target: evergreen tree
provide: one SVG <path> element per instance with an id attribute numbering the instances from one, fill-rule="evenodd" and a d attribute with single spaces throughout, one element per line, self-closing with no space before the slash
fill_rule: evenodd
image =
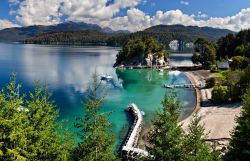
<path id="1" fill-rule="evenodd" d="M 188 161 L 218 161 L 220 160 L 219 155 L 220 154 L 215 151 L 211 151 L 212 149 L 212 147 L 208 144 L 205 142 L 206 136 L 204 133 L 204 125 L 200 125 L 200 123 L 201 117 L 196 114 L 195 114 L 190 124 L 188 129 L 188 133 L 185 137 L 184 142 L 185 156 L 185 160 Z"/>
<path id="2" fill-rule="evenodd" d="M 243 110 L 240 117 L 237 118 L 237 125 L 233 132 L 232 133 L 232 139 L 230 143 L 228 156 L 228 160 L 239 161 L 245 161 L 249 160 L 250 156 L 250 88 L 249 88 L 243 97 Z"/>
<path id="3" fill-rule="evenodd" d="M 0 159 L 3 160 L 66 160 L 65 156 L 67 153 L 64 148 L 64 143 L 61 142 L 62 137 L 57 130 L 59 127 L 56 121 L 59 112 L 55 109 L 54 103 L 50 101 L 50 95 L 47 91 L 45 87 L 38 88 L 40 87 L 36 86 L 35 88 L 35 92 L 29 94 L 30 98 L 27 98 L 23 95 L 19 94 L 20 85 L 17 85 L 16 82 L 15 77 L 13 76 L 9 85 L 7 85 L 7 90 L 2 90 L 0 94 Z"/>
<path id="4" fill-rule="evenodd" d="M 155 160 L 160 161 L 177 161 L 182 160 L 183 156 L 183 149 L 182 147 L 183 135 L 181 127 L 178 124 L 178 118 L 180 114 L 180 102 L 176 99 L 175 94 L 172 94 L 168 96 L 165 96 L 163 101 L 162 103 L 163 107 L 162 111 L 158 112 L 156 117 L 153 122 L 154 128 L 155 130 L 151 133 L 150 138 L 151 143 L 154 145 L 150 150 L 150 154 L 154 156 Z"/>
<path id="5" fill-rule="evenodd" d="M 75 123 L 75 127 L 79 129 L 79 137 L 81 140 L 76 148 L 75 148 L 72 156 L 73 160 L 92 161 L 107 161 L 107 160 L 111 161 L 116 159 L 113 149 L 114 145 L 114 136 L 111 130 L 111 123 L 108 121 L 107 116 L 110 113 L 101 113 L 101 107 L 104 101 L 104 97 L 102 95 L 102 90 L 100 85 L 98 82 L 96 73 L 93 76 L 93 82 L 88 91 L 88 94 L 85 101 L 84 106 L 85 112 L 86 114 L 82 117 L 77 118 Z"/>
<path id="6" fill-rule="evenodd" d="M 198 38 L 195 43 L 195 53 L 193 55 L 192 59 L 193 63 L 198 64 L 198 62 L 202 64 L 203 68 L 208 69 L 210 68 L 210 66 L 216 63 L 216 45 L 211 42 L 207 41 L 207 40 L 202 38 Z"/>

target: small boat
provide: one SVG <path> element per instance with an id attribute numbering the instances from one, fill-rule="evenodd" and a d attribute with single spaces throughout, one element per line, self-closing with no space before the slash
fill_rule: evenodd
<path id="1" fill-rule="evenodd" d="M 113 79 L 114 78 L 110 75 L 106 74 L 106 75 L 101 76 L 101 80 L 105 80 L 108 81 Z"/>
<path id="2" fill-rule="evenodd" d="M 174 88 L 174 86 L 172 85 L 164 85 L 165 88 Z"/>

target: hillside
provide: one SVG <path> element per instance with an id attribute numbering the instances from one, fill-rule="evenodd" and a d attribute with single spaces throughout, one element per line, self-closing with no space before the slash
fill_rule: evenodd
<path id="1" fill-rule="evenodd" d="M 33 26 L 18 28 L 13 28 L 5 29 L 0 31 L 0 41 L 21 41 L 25 43 L 52 44 L 75 44 L 80 45 L 89 44 L 90 41 L 92 45 L 99 45 L 99 44 L 111 46 L 122 46 L 126 42 L 131 39 L 146 37 L 153 37 L 161 43 L 168 49 L 170 42 L 174 40 L 178 40 L 178 45 L 179 50 L 183 50 L 186 43 L 193 42 L 198 38 L 204 38 L 213 41 L 217 41 L 221 37 L 233 32 L 229 30 L 223 29 L 219 29 L 207 27 L 188 26 L 178 25 L 160 25 L 151 27 L 143 31 L 139 31 L 134 33 L 129 33 L 126 30 L 122 31 L 114 31 L 109 28 L 102 28 L 99 26 L 94 24 L 80 23 L 69 22 L 51 26 Z"/>
<path id="2" fill-rule="evenodd" d="M 37 25 L 25 27 L 21 27 L 9 28 L 1 30 L 0 31 L 0 41 L 19 41 L 31 38 L 39 35 L 45 33 L 59 31 L 57 32 L 66 31 L 71 31 L 90 30 L 94 30 L 105 33 L 128 33 L 128 31 L 113 31 L 112 29 L 108 28 L 102 28 L 98 25 L 94 24 L 90 24 L 82 22 L 77 23 L 75 22 L 67 22 L 59 24 L 48 26 Z"/>
<path id="3" fill-rule="evenodd" d="M 23 43 L 32 44 L 52 44 L 54 45 L 59 44 L 64 45 L 68 44 L 67 45 L 73 44 L 71 45 L 107 45 L 107 39 L 109 38 L 108 34 L 94 30 L 82 30 L 78 31 L 56 31 L 45 33 L 39 35 L 34 38 L 27 39 L 23 41 Z"/>
<path id="4" fill-rule="evenodd" d="M 173 40 L 178 40 L 181 47 L 184 43 L 193 42 L 197 40 L 197 38 L 204 38 L 214 42 L 218 40 L 221 37 L 233 32 L 229 30 L 225 29 L 219 29 L 208 27 L 187 26 L 179 25 L 157 25 L 159 26 L 154 26 L 144 30 L 126 35 L 121 35 L 110 38 L 108 44 L 112 45 L 113 46 L 120 46 L 125 42 L 130 39 L 136 38 L 147 37 L 153 37 L 163 44 L 168 48 L 169 47 L 169 43 Z"/>

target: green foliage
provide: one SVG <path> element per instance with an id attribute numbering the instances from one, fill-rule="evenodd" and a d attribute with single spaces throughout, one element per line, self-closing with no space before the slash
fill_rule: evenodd
<path id="1" fill-rule="evenodd" d="M 12 76 L 11 81 L 7 86 L 7 90 L 2 89 L 0 95 L 0 159 L 8 161 L 9 160 L 66 160 L 69 150 L 65 148 L 65 144 L 62 142 L 63 136 L 59 134 L 58 130 L 59 128 L 59 124 L 55 122 L 58 116 L 58 112 L 55 108 L 54 103 L 50 99 L 50 93 L 49 95 L 45 87 L 39 87 L 35 84 L 35 91 L 28 94 L 28 98 L 24 95 L 19 93 L 20 85 L 16 84 L 15 76 Z"/>
<path id="2" fill-rule="evenodd" d="M 118 53 L 116 61 L 116 64 L 120 64 L 122 62 L 130 59 L 137 56 L 140 57 L 141 55 L 145 57 L 146 56 L 149 54 L 152 54 L 157 56 L 158 57 L 164 57 L 165 60 L 167 60 L 169 56 L 168 52 L 165 50 L 163 45 L 158 43 L 155 39 L 151 38 L 143 38 L 141 39 L 135 39 L 129 40 L 124 46 L 123 44 L 122 50 Z"/>
<path id="3" fill-rule="evenodd" d="M 193 55 L 191 59 L 194 65 L 195 64 L 199 64 L 200 63 L 200 59 L 201 59 L 200 55 L 195 52 L 194 54 L 193 52 Z"/>
<path id="4" fill-rule="evenodd" d="M 249 86 L 250 84 L 250 66 L 249 66 L 243 71 L 245 72 L 241 75 L 240 80 L 240 84 L 242 91 L 243 94 Z"/>
<path id="5" fill-rule="evenodd" d="M 248 89 L 243 98 L 243 110 L 240 117 L 237 118 L 237 125 L 233 132 L 232 133 L 232 140 L 230 141 L 229 152 L 227 156 L 228 158 L 227 157 L 228 160 L 241 161 L 249 160 L 250 156 L 250 112 L 250 89 Z"/>
<path id="6" fill-rule="evenodd" d="M 206 80 L 206 86 L 207 88 L 211 88 L 215 86 L 216 82 L 216 79 L 213 77 L 209 78 Z"/>
<path id="7" fill-rule="evenodd" d="M 84 102 L 85 115 L 82 117 L 78 117 L 75 123 L 75 127 L 79 130 L 78 134 L 81 141 L 79 142 L 77 147 L 73 150 L 72 159 L 74 160 L 81 161 L 79 160 L 86 161 L 90 160 L 101 161 L 105 161 L 110 160 L 108 161 L 116 160 L 113 150 L 114 144 L 114 135 L 111 129 L 111 124 L 108 120 L 106 115 L 109 115 L 109 113 L 101 113 L 101 109 L 104 99 L 101 93 L 101 87 L 97 80 L 97 76 L 95 73 L 93 77 L 93 82 L 88 91 L 88 94 Z"/>
<path id="8" fill-rule="evenodd" d="M 188 133 L 185 137 L 184 141 L 185 155 L 185 160 L 188 161 L 217 161 L 221 160 L 219 156 L 219 153 L 215 151 L 216 150 L 211 151 L 212 149 L 210 145 L 206 143 L 205 138 L 206 140 L 206 136 L 204 133 L 204 125 L 201 125 L 200 120 L 201 120 L 201 116 L 199 116 L 195 113 L 190 124 L 188 128 Z"/>
<path id="9" fill-rule="evenodd" d="M 242 56 L 250 58 L 250 30 L 243 30 L 241 31 L 235 35 L 233 34 L 229 34 L 226 36 L 219 39 L 217 43 L 218 47 L 217 54 L 217 59 L 225 58 L 226 57 L 231 58 L 235 56 Z"/>
<path id="10" fill-rule="evenodd" d="M 153 120 L 153 124 L 155 128 L 155 130 L 151 133 L 150 137 L 150 141 L 153 143 L 154 147 L 150 149 L 150 154 L 152 154 L 155 158 L 155 160 L 162 160 L 166 161 L 181 160 L 183 157 L 183 149 L 182 147 L 183 135 L 181 127 L 178 124 L 178 119 L 180 112 L 180 103 L 176 98 L 174 94 L 169 95 L 171 96 L 165 96 L 163 101 L 162 103 L 163 107 L 162 111 L 161 111 L 157 113 L 157 117 Z"/>
<path id="11" fill-rule="evenodd" d="M 225 81 L 228 88 L 229 94 L 231 100 L 236 100 L 240 98 L 242 94 L 241 91 L 240 78 L 244 72 L 239 70 L 237 70 L 233 71 L 227 72 Z"/>
<path id="12" fill-rule="evenodd" d="M 212 72 L 216 72 L 217 68 L 217 65 L 213 64 L 212 65 L 211 63 L 209 68 L 211 69 L 208 69 Z"/>
<path id="13" fill-rule="evenodd" d="M 232 64 L 231 62 L 230 66 L 232 70 L 243 69 L 247 67 L 250 62 L 249 58 L 248 58 L 241 56 L 234 56 L 232 59 Z"/>
<path id="14" fill-rule="evenodd" d="M 159 161 L 198 161 L 202 160 L 207 161 L 220 161 L 219 153 L 213 150 L 211 146 L 205 142 L 206 136 L 204 133 L 204 126 L 199 124 L 201 118 L 196 115 L 194 115 L 193 119 L 188 129 L 188 133 L 184 135 L 183 129 L 182 131 L 181 125 L 178 125 L 178 120 L 180 113 L 180 102 L 176 98 L 175 94 L 171 93 L 170 95 L 164 97 L 164 99 L 162 103 L 163 107 L 162 111 L 158 112 L 156 117 L 153 122 L 154 128 L 155 130 L 150 133 L 150 141 L 154 146 L 150 148 L 150 154 L 154 156 L 154 160 Z"/>
<path id="15" fill-rule="evenodd" d="M 195 52 L 192 58 L 192 61 L 196 64 L 201 63 L 204 69 L 209 69 L 211 65 L 216 63 L 216 49 L 215 44 L 206 40 L 207 39 L 200 38 L 196 40 L 195 45 Z"/>
<path id="16" fill-rule="evenodd" d="M 65 45 L 107 45 L 107 42 L 106 42 L 109 37 L 107 34 L 98 31 L 92 30 L 82 30 L 78 31 L 56 31 L 43 33 L 33 38 L 27 39 L 22 42 L 24 43 L 31 44 L 29 43 L 36 44 L 46 44 Z"/>
<path id="17" fill-rule="evenodd" d="M 216 103 L 223 103 L 227 101 L 228 101 L 229 97 L 229 93 L 227 88 L 223 86 L 215 86 L 212 92 L 212 100 Z"/>
<path id="18" fill-rule="evenodd" d="M 224 71 L 219 71 L 214 74 L 219 77 L 221 80 L 225 80 L 228 72 L 230 71 L 227 70 L 222 70 Z"/>

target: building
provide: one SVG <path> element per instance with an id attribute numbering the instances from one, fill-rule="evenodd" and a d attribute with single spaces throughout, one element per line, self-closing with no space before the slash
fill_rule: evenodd
<path id="1" fill-rule="evenodd" d="M 221 62 L 217 61 L 217 68 L 221 70 L 228 70 L 229 68 L 229 63 L 227 62 Z"/>

